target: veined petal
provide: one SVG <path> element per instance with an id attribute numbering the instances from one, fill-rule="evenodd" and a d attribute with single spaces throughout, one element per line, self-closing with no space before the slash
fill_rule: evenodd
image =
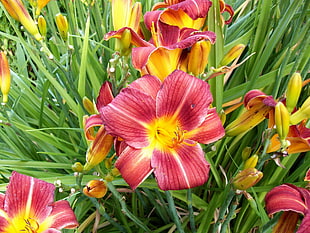
<path id="1" fill-rule="evenodd" d="M 132 88 L 125 88 L 110 104 L 100 109 L 100 112 L 105 126 L 108 133 L 114 136 L 118 136 L 124 139 L 128 145 L 137 148 L 145 147 L 149 145 L 148 137 L 146 127 L 155 117 L 155 103 L 154 99 L 150 96 L 139 90 Z"/>
<path id="2" fill-rule="evenodd" d="M 267 194 L 265 198 L 266 206 L 267 211 L 269 215 L 271 215 L 277 212 L 282 211 L 293 211 L 304 215 L 309 207 L 306 204 L 304 200 L 304 196 L 299 190 L 304 188 L 300 188 L 290 184 L 284 184 L 274 188 L 270 191 Z"/>
<path id="3" fill-rule="evenodd" d="M 155 100 L 158 92 L 161 86 L 161 82 L 157 77 L 150 75 L 146 75 L 136 80 L 129 85 L 130 88 L 134 88 L 144 92 L 149 95 Z"/>
<path id="4" fill-rule="evenodd" d="M 106 81 L 107 82 L 104 82 L 100 89 L 99 94 L 96 101 L 96 106 L 98 110 L 102 107 L 105 106 L 111 102 L 114 98 L 112 91 L 112 84 L 110 82 Z"/>
<path id="5" fill-rule="evenodd" d="M 214 142 L 221 138 L 225 135 L 225 131 L 223 127 L 220 119 L 217 113 L 215 108 L 211 108 L 213 109 L 210 109 L 206 118 L 204 122 L 197 128 L 186 133 L 186 137 L 194 141 L 196 141 L 200 143 L 207 144 Z"/>
<path id="6" fill-rule="evenodd" d="M 16 217 L 21 216 L 25 219 L 32 218 L 38 222 L 42 222 L 51 212 L 53 208 L 49 205 L 52 204 L 54 200 L 54 192 L 55 188 L 54 185 L 38 179 L 17 173 L 18 172 L 13 171 L 6 193 L 5 200 L 4 208 L 10 218 L 13 219 Z"/>
<path id="7" fill-rule="evenodd" d="M 7 219 L 8 217 L 4 210 L 4 204 L 5 198 L 5 194 L 1 193 L 0 194 L 0 232 L 4 232 L 3 231 L 7 225 L 8 223 Z"/>
<path id="8" fill-rule="evenodd" d="M 180 144 L 180 146 L 174 150 L 166 150 L 164 151 L 154 150 L 153 156 L 151 161 L 151 165 L 154 169 L 154 172 L 160 189 L 165 190 L 176 190 L 192 188 L 198 186 L 203 185 L 207 181 L 210 167 L 209 163 L 205 160 L 203 152 L 199 144 L 190 146 L 184 144 Z"/>
<path id="9" fill-rule="evenodd" d="M 75 228 L 79 225 L 77 221 L 74 213 L 70 206 L 69 202 L 65 200 L 61 200 L 52 204 L 52 211 L 49 217 L 43 223 L 47 222 L 51 223 L 50 228 L 60 229 L 64 228 L 71 229 Z"/>
<path id="10" fill-rule="evenodd" d="M 153 23 L 154 23 L 156 27 L 156 24 L 159 20 L 159 18 L 162 12 L 164 11 L 160 10 L 157 10 L 159 11 L 150 11 L 145 13 L 144 16 L 144 22 L 148 30 L 151 30 L 151 27 Z"/>
<path id="11" fill-rule="evenodd" d="M 151 158 L 153 150 L 149 147 L 141 149 L 135 149 L 129 146 L 122 152 L 122 153 L 115 163 L 115 166 L 120 172 L 125 181 L 129 184 L 132 189 L 134 189 L 146 179 L 153 170 L 151 167 Z"/>
<path id="12" fill-rule="evenodd" d="M 205 82 L 180 70 L 176 70 L 167 77 L 164 82 L 162 87 L 158 93 L 156 104 L 157 117 L 159 118 L 167 116 L 171 119 L 177 120 L 180 123 L 182 130 L 190 131 L 199 126 L 205 119 L 208 113 L 209 107 L 212 101 L 212 96 L 210 92 L 208 83 Z"/>
<path id="13" fill-rule="evenodd" d="M 158 29 L 157 29 L 159 37 L 158 39 L 160 47 L 161 46 L 168 46 L 177 43 L 179 39 L 180 35 L 180 29 L 176 26 L 172 26 L 164 23 L 158 22 Z"/>
<path id="14" fill-rule="evenodd" d="M 291 211 L 286 211 L 284 212 L 283 212 L 280 218 L 275 226 L 272 230 L 273 233 L 294 233 L 296 228 L 297 223 L 299 219 L 299 214 L 295 212 Z"/>
<path id="15" fill-rule="evenodd" d="M 193 19 L 201 18 L 205 18 L 207 16 L 210 6 L 211 8 L 212 2 L 208 0 L 185 0 L 187 1 L 182 1 L 177 4 L 172 5 L 167 8 L 174 10 L 178 10 L 181 9 Z"/>

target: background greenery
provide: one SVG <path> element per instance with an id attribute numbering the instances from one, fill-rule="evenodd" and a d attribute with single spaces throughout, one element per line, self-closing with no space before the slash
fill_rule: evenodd
<path id="1" fill-rule="evenodd" d="M 42 12 L 47 22 L 48 32 L 45 41 L 54 58 L 50 59 L 41 49 L 41 44 L 25 31 L 21 29 L 21 25 L 9 16 L 1 4 L 0 11 L 0 49 L 6 51 L 10 62 L 12 81 L 9 102 L 0 108 L 0 190 L 4 191 L 12 170 L 51 182 L 56 182 L 57 189 L 56 198 L 69 200 L 81 225 L 76 232 L 103 232 L 236 232 L 240 233 L 253 232 L 269 232 L 276 219 L 270 220 L 264 209 L 264 195 L 273 187 L 286 182 L 304 186 L 303 179 L 310 163 L 309 153 L 294 154 L 282 159 L 285 169 L 279 167 L 261 150 L 266 143 L 262 136 L 267 126 L 265 121 L 244 135 L 233 137 L 226 137 L 212 145 L 205 146 L 206 158 L 211 164 L 211 173 L 208 181 L 205 185 L 190 190 L 163 192 L 157 188 L 156 182 L 151 178 L 147 180 L 133 193 L 120 176 L 109 184 L 109 190 L 106 196 L 99 200 L 86 197 L 80 190 L 88 181 L 98 177 L 94 175 L 93 170 L 83 176 L 75 177 L 71 167 L 77 161 L 84 164 L 87 147 L 82 125 L 84 115 L 88 114 L 81 101 L 84 96 L 95 101 L 102 83 L 113 78 L 116 85 L 121 88 L 123 78 L 129 75 L 128 83 L 140 76 L 131 65 L 126 69 L 126 61 L 114 55 L 114 40 L 104 41 L 103 36 L 109 31 L 113 30 L 111 20 L 111 5 L 109 1 L 51 0 Z M 310 49 L 309 42 L 309 0 L 292 1 L 288 0 L 226 0 L 236 10 L 233 22 L 222 29 L 216 26 L 210 10 L 209 29 L 223 34 L 223 41 L 219 37 L 210 55 L 210 60 L 207 70 L 212 66 L 216 67 L 223 56 L 234 45 L 242 43 L 247 46 L 240 60 L 244 59 L 251 54 L 255 53 L 231 74 L 227 82 L 223 85 L 223 77 L 211 80 L 212 91 L 216 99 L 215 104 L 218 110 L 222 109 L 222 104 L 243 96 L 247 91 L 257 88 L 277 98 L 283 95 L 289 78 L 293 72 L 299 71 L 304 80 L 308 78 Z M 263 179 L 254 187 L 248 190 L 254 199 L 254 205 L 241 195 L 237 195 L 232 191 L 231 179 L 242 167 L 242 152 L 245 147 L 251 147 L 252 154 L 257 153 L 260 159 L 260 169 L 264 174 Z M 68 18 L 69 26 L 69 39 L 65 42 L 59 35 L 55 22 L 55 15 L 60 12 Z M 156 1 L 142 0 L 143 12 L 149 11 Z M 238 109 L 226 116 L 226 125 L 237 117 L 240 111 Z M 309 96 L 309 85 L 303 88 L 299 105 Z M 108 72 L 111 65 L 116 67 L 115 75 Z M 105 167 L 101 164 L 98 169 L 105 171 Z M 63 232 L 75 232 L 75 230 L 63 230 Z"/>

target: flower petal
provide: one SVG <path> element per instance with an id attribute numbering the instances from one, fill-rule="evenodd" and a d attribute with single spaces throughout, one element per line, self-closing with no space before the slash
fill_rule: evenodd
<path id="1" fill-rule="evenodd" d="M 183 130 L 189 131 L 194 129 L 198 127 L 205 119 L 208 113 L 209 106 L 212 101 L 212 96 L 209 89 L 209 85 L 205 82 L 180 70 L 176 70 L 166 78 L 164 82 L 162 87 L 158 93 L 156 105 L 157 115 L 158 118 L 165 116 L 171 117 L 173 116 L 180 124 Z"/>
<path id="2" fill-rule="evenodd" d="M 70 206 L 69 202 L 65 200 L 61 200 L 52 204 L 52 211 L 50 215 L 46 220 L 47 222 L 51 222 L 51 224 L 50 228 L 60 229 L 64 228 L 71 229 L 75 228 L 79 225 L 77 221 L 76 217 L 73 211 Z"/>
<path id="3" fill-rule="evenodd" d="M 308 208 L 305 203 L 303 194 L 298 190 L 303 189 L 290 184 L 284 184 L 274 188 L 270 191 L 267 194 L 265 198 L 266 206 L 267 211 L 269 215 L 272 215 L 277 212 L 282 211 L 293 211 L 301 214 L 305 214 Z"/>
<path id="4" fill-rule="evenodd" d="M 206 118 L 204 122 L 197 128 L 193 130 L 186 133 L 186 137 L 194 141 L 196 141 L 200 143 L 207 144 L 214 142 L 221 138 L 225 135 L 225 131 L 223 127 L 220 119 L 216 112 L 216 108 L 211 108 L 213 109 L 210 109 Z"/>
<path id="5" fill-rule="evenodd" d="M 145 69 L 146 63 L 147 63 L 150 56 L 155 49 L 156 51 L 156 48 L 152 46 L 150 47 L 141 47 L 133 48 L 132 51 L 132 62 L 133 66 L 143 74 L 146 74 Z"/>
<path id="6" fill-rule="evenodd" d="M 180 3 L 169 6 L 168 8 L 173 10 L 177 10 L 181 9 L 182 10 L 186 13 L 193 19 L 201 18 L 205 18 L 206 17 L 210 7 L 211 7 L 212 3 L 211 1 L 207 0 L 188 0 L 180 2 Z"/>
<path id="7" fill-rule="evenodd" d="M 151 167 L 151 162 L 152 150 L 151 148 L 147 148 L 139 149 L 138 150 L 128 146 L 122 153 L 116 162 L 115 166 L 117 167 L 125 181 L 129 184 L 132 189 L 134 189 L 142 183 L 149 175 L 153 170 Z"/>
<path id="8" fill-rule="evenodd" d="M 154 99 L 150 96 L 139 90 L 132 88 L 125 88 L 110 104 L 100 109 L 100 112 L 105 126 L 108 133 L 114 136 L 118 136 L 124 139 L 128 145 L 137 148 L 145 147 L 149 145 L 148 137 L 146 127 L 155 117 L 155 103 Z"/>
<path id="9" fill-rule="evenodd" d="M 99 94 L 96 101 L 96 106 L 98 110 L 102 107 L 105 106 L 111 102 L 114 98 L 112 91 L 112 84 L 110 82 L 106 81 L 107 82 L 104 82 L 100 89 Z"/>
<path id="10" fill-rule="evenodd" d="M 7 218 L 7 214 L 5 213 L 4 208 L 5 194 L 1 193 L 0 194 L 0 232 L 3 232 L 5 228 L 8 224 Z"/>
<path id="11" fill-rule="evenodd" d="M 94 140 L 95 140 L 95 136 L 93 132 L 93 127 L 98 126 L 102 126 L 103 124 L 103 122 L 101 118 L 100 114 L 96 114 L 98 115 L 92 115 L 86 119 L 84 129 L 86 139 L 91 141 Z"/>
<path id="12" fill-rule="evenodd" d="M 309 208 L 303 219 L 296 233 L 309 233 L 310 225 L 310 210 Z"/>
<path id="13" fill-rule="evenodd" d="M 299 219 L 299 214 L 295 212 L 291 211 L 286 211 L 282 213 L 280 218 L 279 219 L 272 232 L 281 233 L 293 233 L 295 232 L 297 223 Z"/>
<path id="14" fill-rule="evenodd" d="M 14 218 L 16 216 L 21 214 L 25 219 L 32 218 L 39 222 L 43 221 L 51 212 L 53 208 L 49 205 L 52 204 L 54 200 L 54 192 L 55 188 L 54 185 L 46 182 L 29 176 L 23 175 L 13 171 L 9 184 L 7 188 L 5 199 L 4 209 L 7 213 L 10 218 Z"/>
<path id="15" fill-rule="evenodd" d="M 146 75 L 136 80 L 129 85 L 130 88 L 134 88 L 144 92 L 149 95 L 155 100 L 158 92 L 161 86 L 161 82 L 160 81 L 157 77 L 149 75 Z"/>
<path id="16" fill-rule="evenodd" d="M 165 190 L 176 190 L 192 188 L 198 186 L 203 185 L 207 181 L 210 167 L 209 163 L 205 160 L 203 152 L 199 144 L 192 146 L 182 144 L 174 150 L 169 150 L 163 151 L 155 150 L 152 157 L 151 161 L 151 165 L 154 169 L 154 172 L 160 189 Z"/>

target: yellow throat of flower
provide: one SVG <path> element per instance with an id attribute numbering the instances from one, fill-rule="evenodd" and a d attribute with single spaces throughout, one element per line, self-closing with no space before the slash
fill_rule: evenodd
<path id="1" fill-rule="evenodd" d="M 186 136 L 187 131 L 182 129 L 178 121 L 164 117 L 155 120 L 150 124 L 149 131 L 149 137 L 152 145 L 157 148 L 162 150 L 165 149 L 171 149 L 182 143 L 187 145 L 192 146 L 196 145 L 196 143 L 192 144 L 185 142 Z"/>

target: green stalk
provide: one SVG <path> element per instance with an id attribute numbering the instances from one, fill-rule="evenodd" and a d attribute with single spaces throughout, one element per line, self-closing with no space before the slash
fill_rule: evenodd
<path id="1" fill-rule="evenodd" d="M 180 220 L 177 213 L 174 201 L 170 191 L 165 191 L 165 192 L 169 206 L 170 214 L 171 212 L 175 225 L 176 223 L 177 230 L 178 228 L 179 233 L 184 233 L 184 231 L 181 224 Z"/>

